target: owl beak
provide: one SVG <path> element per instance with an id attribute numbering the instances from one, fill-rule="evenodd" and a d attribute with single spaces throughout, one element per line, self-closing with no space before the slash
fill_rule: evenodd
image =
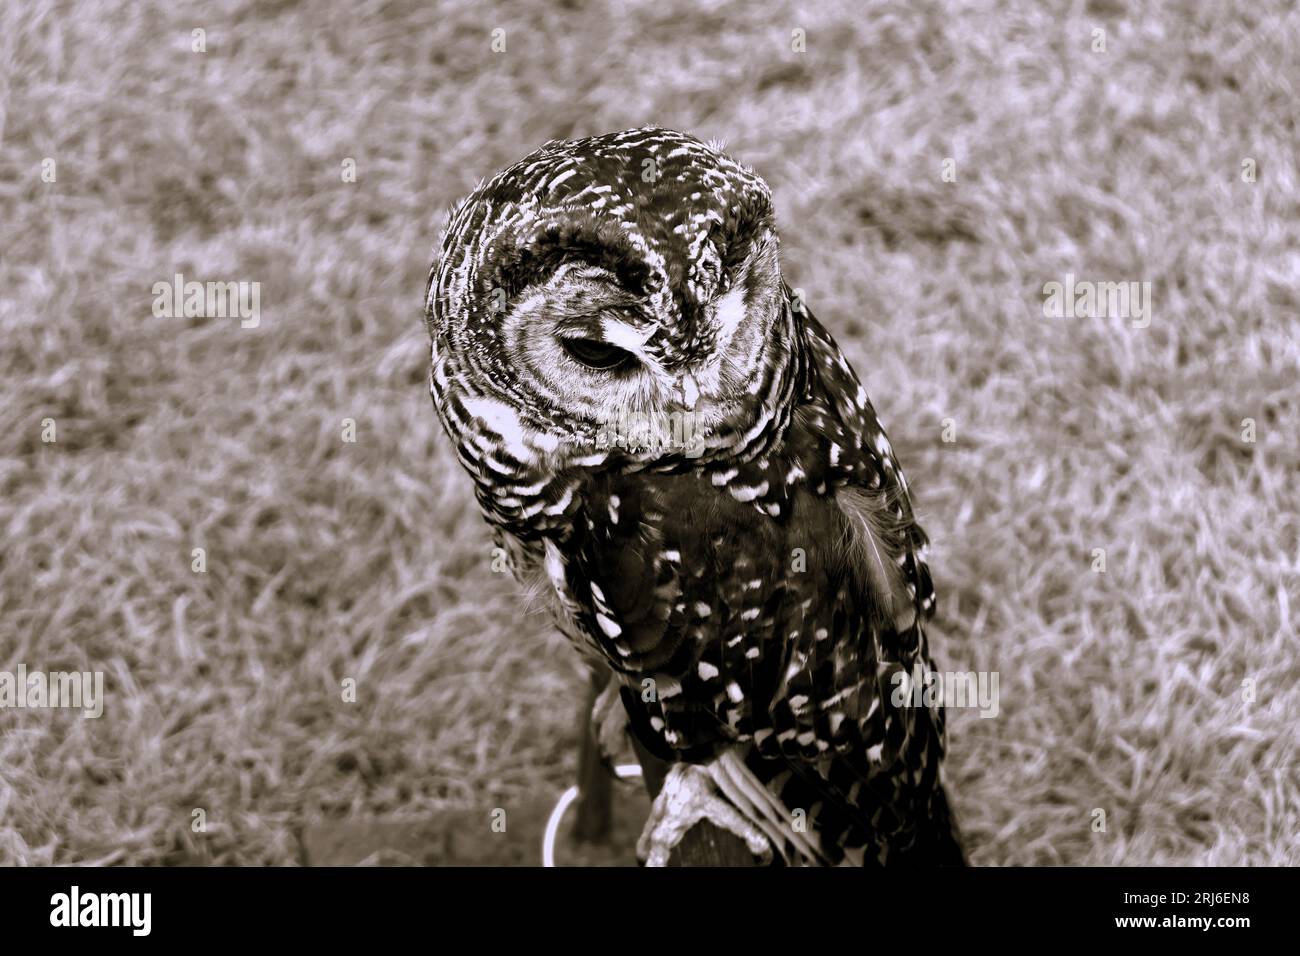
<path id="1" fill-rule="evenodd" d="M 696 407 L 699 397 L 699 387 L 694 375 L 687 373 L 681 376 L 678 383 L 678 389 L 681 404 L 686 408 L 692 410 Z"/>

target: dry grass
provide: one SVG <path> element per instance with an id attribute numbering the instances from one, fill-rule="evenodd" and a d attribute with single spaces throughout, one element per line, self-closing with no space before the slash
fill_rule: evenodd
<path id="1" fill-rule="evenodd" d="M 541 616 L 521 616 L 511 583 L 488 571 L 490 543 L 429 406 L 419 299 L 446 206 L 485 175 L 545 140 L 656 122 L 723 139 L 775 187 L 786 275 L 850 352 L 890 429 L 932 536 L 941 610 L 935 644 L 945 666 L 1001 673 L 1002 715 L 954 714 L 950 776 L 975 863 L 1300 863 L 1297 475 L 1300 471 L 1300 209 L 1296 147 L 1300 18 L 1274 2 L 817 3 L 572 2 L 544 13 L 541 5 L 371 0 L 357 4 L 101 2 L 9 2 L 0 7 L 0 667 L 104 669 L 110 694 L 102 720 L 45 711 L 0 711 L 0 862 L 283 863 L 299 859 L 298 832 L 309 822 L 476 815 L 553 795 L 572 775 L 576 668 Z M 1152 281 L 1155 313 L 1144 331 L 1118 319 L 1045 320 L 1041 287 L 1070 271 L 1083 279 Z M 262 283 L 262 321 L 154 318 L 151 285 L 173 276 Z M 190 52 L 191 28 L 206 28 L 208 53 Z M 191 548 L 206 548 L 207 574 L 191 572 Z M 1258 161 L 1258 183 L 1240 181 L 1242 158 Z M 791 29 L 807 30 L 807 53 L 790 52 Z M 943 158 L 956 158 L 957 183 L 939 181 Z M 340 182 L 343 158 L 356 158 L 358 182 Z M 490 52 L 493 28 L 506 29 L 507 53 Z M 1092 549 L 1107 549 L 1107 573 L 1092 573 Z M 42 158 L 57 160 L 57 182 L 41 182 Z M 1090 52 L 1096 26 L 1107 29 L 1107 53 Z M 57 421 L 57 444 L 40 441 L 45 418 Z M 1092 833 L 1093 808 L 1107 810 L 1107 832 Z M 356 419 L 357 442 L 341 441 L 342 419 Z M 1243 418 L 1257 422 L 1257 443 L 1241 441 Z M 340 699 L 346 677 L 358 681 L 357 703 Z M 207 811 L 207 833 L 191 831 L 193 809 Z M 1258 681 L 1256 702 L 1242 702 L 1242 680 Z"/>

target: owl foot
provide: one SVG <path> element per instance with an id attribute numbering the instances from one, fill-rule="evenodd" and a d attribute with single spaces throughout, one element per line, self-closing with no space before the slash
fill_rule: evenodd
<path id="1" fill-rule="evenodd" d="M 732 805 L 720 796 L 708 769 L 688 764 L 674 764 L 666 777 L 661 791 L 652 804 L 650 815 L 637 845 L 637 856 L 648 867 L 666 867 L 673 850 L 693 826 L 705 819 L 742 839 L 751 852 L 764 866 L 771 861 L 773 852 L 771 843 L 760 827 L 753 824 Z"/>

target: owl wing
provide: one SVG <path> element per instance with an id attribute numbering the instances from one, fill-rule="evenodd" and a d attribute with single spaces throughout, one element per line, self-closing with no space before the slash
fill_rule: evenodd
<path id="1" fill-rule="evenodd" d="M 960 863 L 962 856 L 938 773 L 944 749 L 943 706 L 914 706 L 908 688 L 932 667 L 924 627 L 934 613 L 935 597 L 926 558 L 927 538 L 916 521 L 906 481 L 864 388 L 829 334 L 810 314 L 804 315 L 811 370 L 799 416 L 817 444 L 815 456 L 822 467 L 810 492 L 831 497 L 837 511 L 844 576 L 836 578 L 818 617 L 834 622 L 828 652 L 804 641 L 788 674 L 787 694 L 805 706 L 792 708 L 799 736 L 813 732 L 814 746 L 826 735 L 816 728 L 830 726 L 832 759 L 808 759 L 790 764 L 794 772 L 782 795 L 788 806 L 821 798 L 818 826 L 825 840 L 886 863 L 890 855 L 920 861 Z M 793 667 L 806 653 L 808 662 L 796 673 Z"/>

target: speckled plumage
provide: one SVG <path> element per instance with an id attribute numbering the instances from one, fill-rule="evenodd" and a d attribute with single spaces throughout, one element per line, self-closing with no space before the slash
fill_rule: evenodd
<path id="1" fill-rule="evenodd" d="M 479 187 L 453 212 L 426 295 L 434 401 L 484 511 L 521 579 L 544 577 L 555 592 L 557 622 L 584 653 L 607 662 L 623 682 L 632 726 L 647 747 L 670 760 L 705 764 L 728 752 L 775 799 L 778 849 L 791 862 L 952 863 L 962 861 L 941 781 L 943 709 L 892 705 L 893 677 L 930 669 L 924 624 L 935 607 L 923 533 L 914 520 L 905 480 L 864 389 L 829 335 L 781 279 L 770 192 L 761 179 L 714 148 L 678 132 L 649 128 L 547 145 Z M 690 450 L 666 440 L 615 444 L 600 440 L 601 429 L 618 412 L 659 433 L 671 415 L 691 415 L 699 440 Z M 813 839 L 796 837 L 800 809 Z"/>

